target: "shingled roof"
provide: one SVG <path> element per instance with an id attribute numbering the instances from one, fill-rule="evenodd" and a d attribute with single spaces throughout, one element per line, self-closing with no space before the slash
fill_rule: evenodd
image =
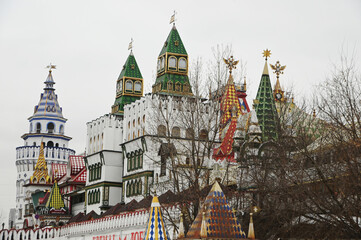
<path id="1" fill-rule="evenodd" d="M 238 221 L 234 213 L 232 208 L 229 204 L 218 182 L 216 182 L 213 186 L 206 199 L 191 227 L 186 236 L 187 239 L 205 239 L 203 238 L 212 239 L 245 239 L 246 236 L 241 227 L 241 225 Z"/>

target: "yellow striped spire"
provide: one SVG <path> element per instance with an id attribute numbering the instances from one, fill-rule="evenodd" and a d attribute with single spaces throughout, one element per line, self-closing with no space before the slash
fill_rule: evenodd
<path id="1" fill-rule="evenodd" d="M 57 210 L 61 210 L 60 209 L 65 207 L 65 205 L 61 195 L 60 190 L 58 186 L 56 179 L 55 181 L 51 191 L 49 198 L 46 204 L 46 207 L 49 208 L 53 208 Z"/>
<path id="2" fill-rule="evenodd" d="M 162 212 L 161 212 L 159 200 L 157 196 L 154 196 L 152 201 L 149 218 L 147 226 L 145 232 L 145 236 L 143 240 L 170 240 L 170 238 L 163 219 Z"/>
<path id="3" fill-rule="evenodd" d="M 39 184 L 45 184 L 50 183 L 50 178 L 48 174 L 48 170 L 46 161 L 44 155 L 44 144 L 45 143 L 41 142 L 38 160 L 37 161 L 33 175 L 33 176 L 30 177 L 30 183 Z"/>

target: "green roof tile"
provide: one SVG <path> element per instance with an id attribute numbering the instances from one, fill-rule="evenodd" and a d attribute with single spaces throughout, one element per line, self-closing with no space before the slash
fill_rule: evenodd
<path id="1" fill-rule="evenodd" d="M 278 117 L 274 98 L 271 84 L 270 79 L 268 72 L 267 61 L 265 64 L 265 69 L 262 75 L 256 98 L 255 104 L 255 108 L 257 115 L 258 120 L 262 131 L 262 137 L 263 141 L 271 140 L 272 139 L 276 139 L 278 135 L 277 133 L 278 125 Z"/>
<path id="2" fill-rule="evenodd" d="M 186 50 L 179 34 L 175 26 L 173 26 L 163 47 L 159 55 L 162 55 L 167 52 L 172 53 L 188 55 Z"/>
<path id="3" fill-rule="evenodd" d="M 136 61 L 134 56 L 132 52 L 131 52 L 118 78 L 118 80 L 123 78 L 124 77 L 138 78 L 142 79 L 143 78 Z"/>

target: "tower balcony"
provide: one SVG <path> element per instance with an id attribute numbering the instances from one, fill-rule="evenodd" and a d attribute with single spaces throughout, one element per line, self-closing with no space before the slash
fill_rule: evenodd
<path id="1" fill-rule="evenodd" d="M 60 147 L 44 147 L 44 155 L 46 160 L 64 161 L 68 159 L 69 155 L 75 155 L 75 151 L 72 149 Z M 16 160 L 37 159 L 39 156 L 40 146 L 22 146 L 16 148 Z"/>

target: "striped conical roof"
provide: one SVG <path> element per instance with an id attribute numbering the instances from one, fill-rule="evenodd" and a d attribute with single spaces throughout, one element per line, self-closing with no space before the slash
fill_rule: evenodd
<path id="1" fill-rule="evenodd" d="M 246 237 L 245 233 L 242 230 L 241 225 L 237 219 L 222 190 L 217 182 L 215 182 L 211 190 L 206 198 L 204 203 L 186 236 L 187 239 L 205 239 L 203 238 L 212 239 L 245 239 Z"/>
<path id="2" fill-rule="evenodd" d="M 41 184 L 50 183 L 50 178 L 48 174 L 48 170 L 44 155 L 44 144 L 42 141 L 41 143 L 38 160 L 37 161 L 33 175 L 33 176 L 30 177 L 30 183 L 38 184 L 41 183 Z"/>
<path id="3" fill-rule="evenodd" d="M 55 181 L 51 191 L 49 198 L 46 204 L 46 207 L 49 208 L 53 208 L 57 210 L 58 210 L 65 207 L 65 205 L 61 195 L 60 190 L 58 186 L 56 179 Z"/>
<path id="4" fill-rule="evenodd" d="M 154 196 L 152 201 L 149 218 L 147 226 L 145 231 L 145 235 L 143 240 L 170 240 L 170 238 L 165 225 L 160 207 L 160 204 L 157 196 Z"/>
<path id="5" fill-rule="evenodd" d="M 38 105 L 35 106 L 33 117 L 52 117 L 61 118 L 63 119 L 62 109 L 59 104 L 57 95 L 55 94 L 55 90 L 53 86 L 55 83 L 51 72 L 50 70 L 47 78 L 45 82 L 44 81 L 45 85 L 44 91 L 41 95 L 40 101 L 39 101 Z"/>

